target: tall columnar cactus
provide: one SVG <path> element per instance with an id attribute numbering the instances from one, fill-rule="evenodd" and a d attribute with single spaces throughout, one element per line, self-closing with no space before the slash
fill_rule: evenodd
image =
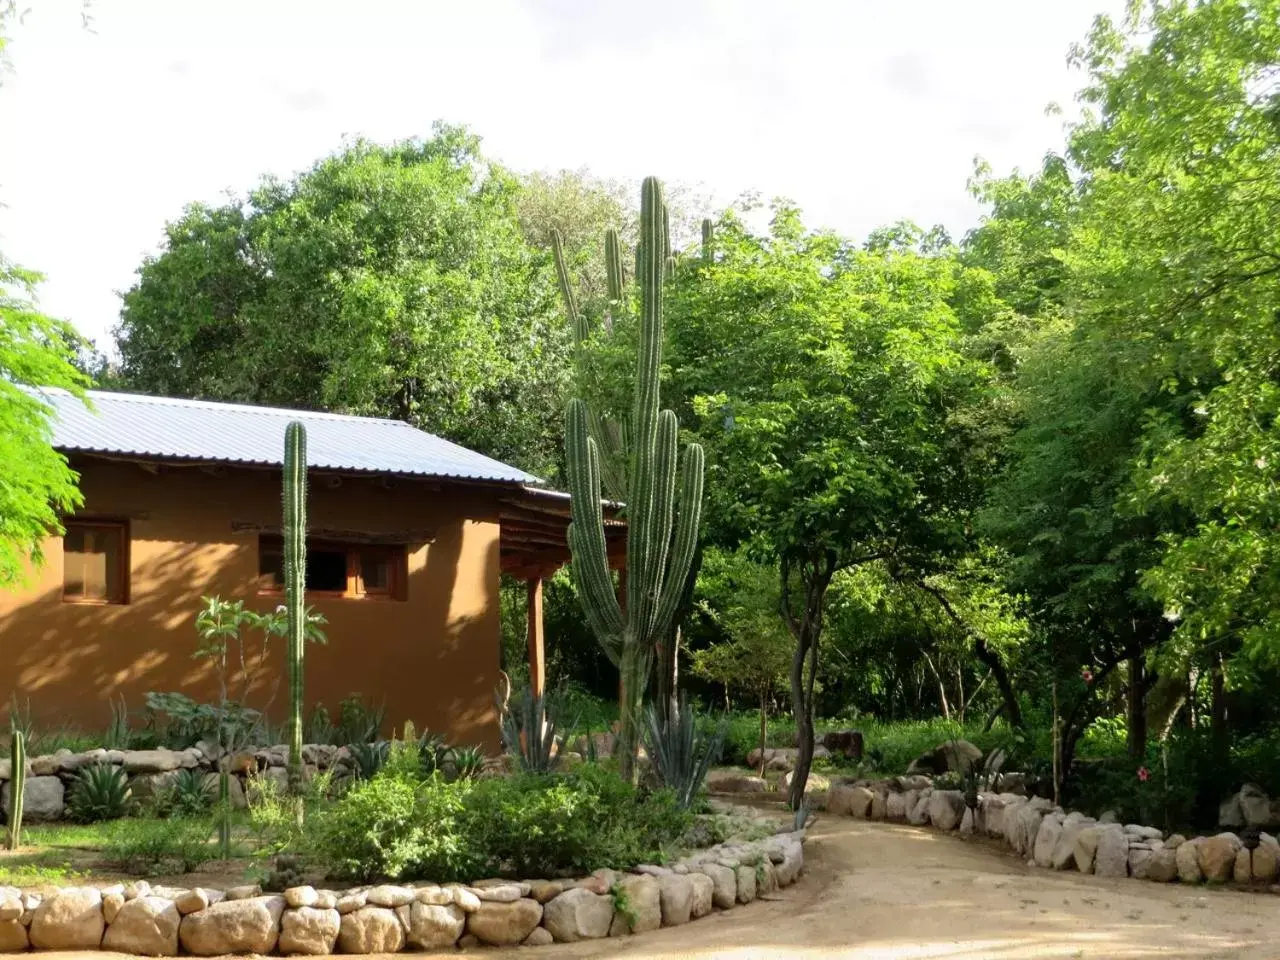
<path id="1" fill-rule="evenodd" d="M 288 789 L 296 796 L 301 792 L 304 688 L 304 659 L 306 624 L 305 600 L 306 541 L 306 483 L 307 461 L 305 428 L 301 423 L 292 422 L 286 427 L 283 478 L 283 520 L 284 586 L 287 623 L 287 651 L 290 698 L 289 731 Z"/>
<path id="2" fill-rule="evenodd" d="M 11 773 L 9 784 L 10 798 L 10 808 L 8 820 L 8 849 L 12 851 L 17 849 L 21 842 L 21 832 L 24 809 L 26 772 L 26 755 L 24 732 L 14 729 L 11 736 L 11 749 L 10 753 Z"/>
<path id="3" fill-rule="evenodd" d="M 568 530 L 573 572 L 586 615 L 599 642 L 621 673 L 619 749 L 623 775 L 630 778 L 636 749 L 640 708 L 656 644 L 670 633 L 696 549 L 703 488 L 703 448 L 693 443 L 684 450 L 677 496 L 678 420 L 671 410 L 660 410 L 659 396 L 663 325 L 663 284 L 670 261 L 666 211 L 660 184 L 655 178 L 645 178 L 642 189 L 640 236 L 637 259 L 640 294 L 640 334 L 630 423 L 625 502 L 628 526 L 625 608 L 619 602 L 609 567 L 601 501 L 601 460 L 588 405 L 579 398 L 570 402 L 567 414 L 566 449 L 573 522 Z"/>

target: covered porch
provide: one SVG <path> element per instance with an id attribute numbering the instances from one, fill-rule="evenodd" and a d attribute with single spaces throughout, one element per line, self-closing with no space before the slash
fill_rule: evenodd
<path id="1" fill-rule="evenodd" d="M 570 521 L 570 498 L 568 493 L 525 487 L 516 494 L 502 498 L 500 505 L 500 568 L 503 573 L 525 582 L 527 591 L 527 653 L 531 688 L 535 695 L 543 695 L 546 683 L 545 636 L 543 621 L 543 581 L 571 560 L 566 534 Z M 625 570 L 626 522 L 619 517 L 620 506 L 606 501 L 604 509 L 607 552 L 611 569 Z"/>

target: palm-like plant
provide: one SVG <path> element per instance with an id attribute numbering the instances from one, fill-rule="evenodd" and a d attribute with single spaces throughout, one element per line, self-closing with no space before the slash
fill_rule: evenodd
<path id="1" fill-rule="evenodd" d="M 687 809 L 692 805 L 702 787 L 711 765 L 720 755 L 728 725 L 723 719 L 708 733 L 702 728 L 687 698 L 682 696 L 677 707 L 667 715 L 662 705 L 650 705 L 646 715 L 645 741 L 654 769 L 661 784 L 674 792 L 681 807 Z"/>

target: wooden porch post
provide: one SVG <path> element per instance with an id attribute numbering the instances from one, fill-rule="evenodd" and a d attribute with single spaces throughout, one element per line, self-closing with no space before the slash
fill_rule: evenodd
<path id="1" fill-rule="evenodd" d="M 530 683 L 534 696 L 542 696 L 545 689 L 545 644 L 543 618 L 543 581 L 541 577 L 532 577 L 528 582 L 527 642 Z"/>

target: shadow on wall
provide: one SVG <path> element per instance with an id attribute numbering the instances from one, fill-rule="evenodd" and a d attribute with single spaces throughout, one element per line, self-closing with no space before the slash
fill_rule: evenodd
<path id="1" fill-rule="evenodd" d="M 0 625 L 0 697 L 7 703 L 14 695 L 42 729 L 77 728 L 89 733 L 105 730 L 111 718 L 110 700 L 123 696 L 132 713 L 142 711 L 147 691 L 179 691 L 195 699 L 213 702 L 218 692 L 217 674 L 208 662 L 192 658 L 198 641 L 193 621 L 205 595 L 244 600 L 249 609 L 267 610 L 279 603 L 278 597 L 257 596 L 253 576 L 257 570 L 256 537 L 237 537 L 224 543 L 194 545 L 134 536 L 131 603 L 124 605 L 68 604 L 61 601 L 61 584 L 49 576 L 57 558 L 35 575 L 41 587 L 10 598 Z M 466 544 L 468 522 L 461 522 L 411 558 L 407 602 L 319 597 L 310 600 L 329 620 L 327 646 L 310 646 L 307 661 L 307 714 L 321 702 L 336 716 L 339 700 L 354 693 L 387 709 L 387 734 L 411 718 L 417 727 L 447 734 L 452 740 L 496 750 L 499 742 L 494 701 L 499 658 L 497 534 Z M 270 715 L 278 722 L 286 713 L 284 640 L 272 637 L 265 666 L 247 700 L 252 708 L 270 707 Z M 241 688 L 238 675 L 229 684 L 233 693 Z"/>

